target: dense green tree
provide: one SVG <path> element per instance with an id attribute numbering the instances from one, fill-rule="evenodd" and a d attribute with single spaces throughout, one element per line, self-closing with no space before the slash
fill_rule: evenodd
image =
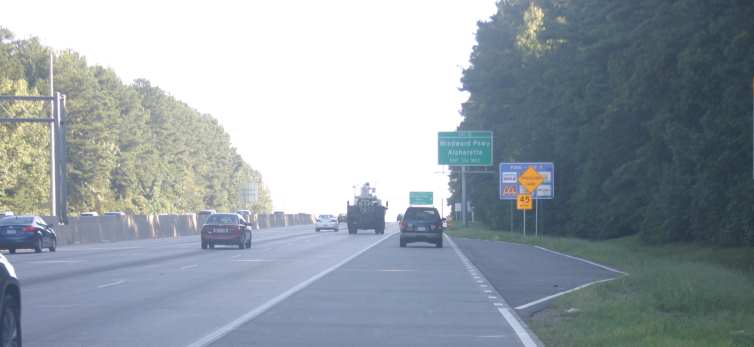
<path id="1" fill-rule="evenodd" d="M 750 1 L 648 0 L 616 2 L 596 0 L 511 0 L 498 3 L 498 12 L 488 21 L 480 23 L 470 67 L 463 73 L 463 89 L 471 94 L 463 108 L 461 129 L 489 129 L 495 132 L 495 154 L 497 161 L 552 161 L 556 163 L 557 199 L 546 203 L 544 218 L 550 232 L 593 238 L 613 237 L 638 233 L 647 242 L 692 241 L 754 245 L 754 183 L 751 170 L 751 77 L 754 73 L 754 7 Z M 472 176 L 469 180 L 471 196 L 480 217 L 497 228 L 509 227 L 509 205 L 496 200 L 496 178 Z"/>
<path id="2" fill-rule="evenodd" d="M 245 162 L 232 146 L 228 135 L 213 116 L 201 113 L 144 80 L 138 80 L 130 85 L 123 84 L 114 71 L 98 66 L 90 66 L 82 56 L 73 51 L 64 51 L 55 56 L 55 90 L 66 94 L 68 156 L 67 179 L 70 212 L 120 210 L 132 213 L 167 213 L 188 212 L 206 208 L 229 210 L 237 208 L 251 208 L 258 212 L 268 212 L 271 208 L 270 194 L 262 183 L 261 175 Z M 44 126 L 38 124 L 0 125 L 0 210 L 8 209 L 18 212 L 44 213 L 49 200 L 48 193 L 49 179 L 45 168 L 49 160 L 49 135 Z M 15 40 L 10 30 L 0 28 L 0 94 L 25 94 L 49 91 L 49 50 L 35 38 L 27 40 Z M 17 116 L 23 113 L 46 114 L 50 107 L 41 103 L 16 103 L 0 105 L 0 111 L 10 116 Z M 260 201 L 250 206 L 243 206 L 239 190 L 250 182 L 256 182 L 260 187 Z M 31 161 L 44 170 L 31 171 Z"/>

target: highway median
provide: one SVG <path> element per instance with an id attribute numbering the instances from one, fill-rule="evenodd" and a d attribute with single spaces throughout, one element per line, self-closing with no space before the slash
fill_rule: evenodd
<path id="1" fill-rule="evenodd" d="M 449 236 L 529 244 L 594 262 L 627 273 L 613 280 L 595 284 L 556 298 L 544 309 L 525 317 L 530 327 L 547 346 L 632 346 L 641 345 L 664 346 L 754 346 L 754 299 L 750 293 L 754 283 L 754 253 L 746 247 L 728 248 L 694 244 L 673 244 L 658 246 L 648 246 L 641 243 L 636 236 L 602 241 L 592 241 L 566 237 L 532 236 L 524 237 L 519 233 L 492 230 L 480 225 L 473 225 L 467 228 L 453 227 L 448 232 Z"/>

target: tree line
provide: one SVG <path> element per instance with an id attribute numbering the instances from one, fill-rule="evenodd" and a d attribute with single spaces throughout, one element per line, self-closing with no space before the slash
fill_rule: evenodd
<path id="1" fill-rule="evenodd" d="M 232 145 L 229 136 L 215 118 L 194 109 L 142 78 L 125 85 L 111 69 L 89 65 L 83 56 L 72 50 L 55 53 L 54 89 L 67 96 L 66 134 L 68 145 L 67 182 L 70 212 L 115 210 L 136 214 L 191 212 L 206 208 L 229 210 L 243 208 L 267 213 L 271 208 L 271 196 L 262 181 L 261 174 L 244 161 Z M 24 213 L 46 214 L 49 209 L 49 126 L 45 124 L 7 124 L 0 124 L 0 209 Z M 37 38 L 23 40 L 15 39 L 11 31 L 0 27 L 0 95 L 46 95 L 49 91 L 49 57 L 51 49 L 42 45 Z M 0 106 L 0 117 L 49 116 L 49 105 L 37 102 L 2 102 Z M 240 190 L 252 182 L 258 185 L 259 197 L 257 203 L 245 203 Z"/>
<path id="2" fill-rule="evenodd" d="M 513 161 L 553 161 L 556 166 L 556 199 L 542 202 L 541 218 L 547 232 L 596 239 L 638 234 L 647 243 L 702 242 L 723 245 L 754 245 L 754 180 L 752 176 L 752 78 L 754 67 L 754 2 L 743 0 L 647 0 L 625 1 L 584 0 L 500 0 L 496 14 L 478 25 L 477 42 L 462 78 L 462 87 L 470 96 L 462 106 L 462 130 L 493 130 L 495 163 Z M 470 175 L 468 185 L 477 216 L 485 223 L 500 229 L 510 228 L 510 202 L 498 201 L 498 176 Z M 458 195 L 458 171 L 451 174 L 451 189 Z"/>

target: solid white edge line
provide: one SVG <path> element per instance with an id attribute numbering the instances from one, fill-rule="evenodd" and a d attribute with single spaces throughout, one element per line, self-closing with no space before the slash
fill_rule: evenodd
<path id="1" fill-rule="evenodd" d="M 624 275 L 628 275 L 628 273 L 607 266 L 591 261 L 578 257 L 566 254 L 549 249 L 544 247 L 538 246 L 534 246 L 534 247 L 544 251 L 562 256 L 580 261 L 612 272 L 619 273 Z"/>
<path id="2" fill-rule="evenodd" d="M 555 298 L 564 295 L 587 287 L 591 285 L 611 281 L 618 278 L 612 278 L 599 280 L 595 281 L 567 290 L 530 302 L 519 306 L 515 307 L 516 310 L 526 309 L 527 308 L 535 305 Z"/>
<path id="3" fill-rule="evenodd" d="M 533 340 L 526 330 L 508 308 L 498 308 L 499 312 L 513 329 L 518 336 L 522 343 L 526 347 L 534 347 L 539 346 Z"/>
<path id="4" fill-rule="evenodd" d="M 294 294 L 304 289 L 323 277 L 334 271 L 382 242 L 396 234 L 387 234 L 382 238 L 334 265 L 315 275 L 280 294 L 223 326 L 218 328 L 214 331 L 198 340 L 188 345 L 187 347 L 203 347 L 215 342 L 229 333 L 250 321 L 278 304 Z"/>
<path id="5" fill-rule="evenodd" d="M 513 329 L 519 339 L 525 347 L 533 347 L 544 346 L 535 335 L 531 332 L 523 321 L 515 311 L 510 310 L 510 306 L 503 296 L 495 290 L 495 296 L 497 296 L 499 302 L 493 303 L 494 306 L 507 322 L 509 326 Z M 443 234 L 462 262 L 469 265 L 473 268 L 476 268 L 455 243 L 449 235 Z M 475 271 L 483 278 L 485 282 L 490 283 L 480 271 Z"/>

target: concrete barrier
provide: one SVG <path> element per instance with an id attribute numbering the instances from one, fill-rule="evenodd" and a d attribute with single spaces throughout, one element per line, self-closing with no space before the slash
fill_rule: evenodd
<path id="1" fill-rule="evenodd" d="M 194 214 L 184 214 L 176 216 L 176 230 L 179 235 L 190 235 L 197 234 L 199 230 L 197 228 L 196 219 Z"/>
<path id="2" fill-rule="evenodd" d="M 156 236 L 155 229 L 156 231 L 156 220 L 155 216 L 151 215 L 137 215 L 132 217 L 131 232 L 134 236 L 134 238 L 139 239 L 155 238 Z"/>
<path id="3" fill-rule="evenodd" d="M 69 217 L 69 224 L 59 226 L 57 218 L 47 216 L 41 217 L 55 229 L 59 245 L 66 245 L 84 243 L 110 242 L 139 239 L 166 238 L 198 234 L 208 215 L 199 215 L 191 214 L 173 215 L 164 214 L 160 215 L 110 216 L 99 216 Z M 314 220 L 312 215 L 303 213 L 295 214 L 285 214 L 280 211 L 273 214 L 261 214 L 253 216 L 251 223 L 254 230 L 266 229 L 273 227 L 313 224 Z"/>
<path id="4" fill-rule="evenodd" d="M 177 216 L 173 215 L 168 215 L 164 214 L 157 216 L 157 238 L 168 238 L 177 236 L 176 231 L 176 222 Z"/>

